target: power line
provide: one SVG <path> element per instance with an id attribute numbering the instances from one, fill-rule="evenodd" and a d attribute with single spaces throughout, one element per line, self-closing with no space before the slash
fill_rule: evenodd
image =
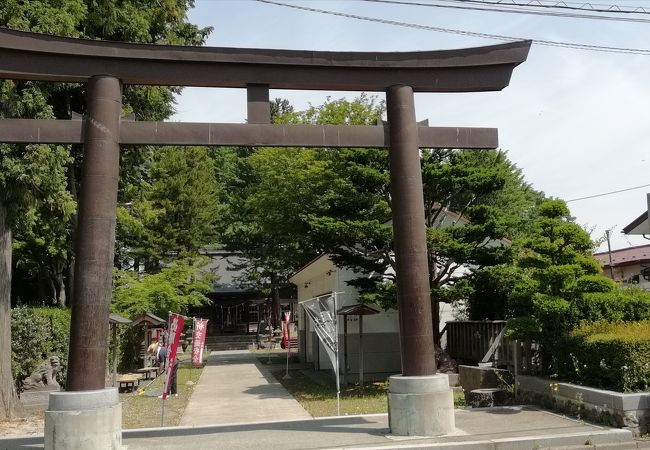
<path id="1" fill-rule="evenodd" d="M 530 38 L 525 38 L 475 32 L 423 25 L 411 23 L 345 13 L 336 11 L 326 10 L 290 4 L 269 0 L 253 0 L 258 2 L 263 3 L 306 11 L 378 23 L 403 27 L 468 36 L 511 42 L 525 40 Z M 558 41 L 542 40 L 534 39 L 535 44 L 555 47 L 615 53 L 646 55 L 650 55 L 650 49 L 642 49 L 602 46 Z"/>
<path id="2" fill-rule="evenodd" d="M 611 13 L 634 14 L 650 14 L 650 8 L 638 6 L 607 5 L 603 4 L 584 2 L 537 0 L 520 1 L 512 0 L 439 0 L 439 1 L 463 3 L 470 3 L 491 5 L 516 6 L 539 8 L 566 9 L 570 10 Z"/>
<path id="3" fill-rule="evenodd" d="M 650 19 L 644 18 L 607 16 L 592 14 L 586 14 L 572 13 L 553 11 L 537 11 L 529 9 L 505 7 L 492 7 L 491 5 L 501 5 L 491 2 L 473 2 L 471 3 L 485 5 L 483 6 L 468 6 L 450 5 L 431 3 L 414 2 L 403 0 L 359 0 L 362 1 L 376 3 L 392 4 L 414 6 L 436 8 L 456 9 L 465 10 L 520 14 L 544 16 L 580 19 L 588 19 L 601 20 L 646 23 L 650 23 Z M 451 0 L 438 0 L 441 1 L 453 1 Z"/>
<path id="4" fill-rule="evenodd" d="M 594 198 L 610 195 L 628 191 L 639 189 L 650 186 L 650 184 L 644 184 L 646 185 L 637 186 L 623 189 L 619 190 L 613 191 L 597 194 L 584 197 L 572 199 L 570 200 L 566 200 L 567 203 L 577 201 Z"/>

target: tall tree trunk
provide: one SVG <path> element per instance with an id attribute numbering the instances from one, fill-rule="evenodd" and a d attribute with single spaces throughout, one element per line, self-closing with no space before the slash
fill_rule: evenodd
<path id="1" fill-rule="evenodd" d="M 11 231 L 7 222 L 7 209 L 0 198 L 0 419 L 13 418 L 19 411 L 19 405 L 11 370 L 11 278 L 12 242 Z"/>
<path id="2" fill-rule="evenodd" d="M 65 285 L 63 273 L 65 268 L 63 263 L 57 263 L 55 273 L 55 278 L 57 294 L 57 303 L 59 307 L 64 308 L 67 306 L 67 301 Z"/>
<path id="3" fill-rule="evenodd" d="M 75 238 L 78 221 L 77 211 L 71 216 L 71 232 L 69 250 L 69 259 L 67 279 L 67 295 L 66 295 L 68 306 L 72 307 L 74 300 L 74 289 L 75 253 L 74 245 L 71 244 L 75 242 Z M 78 200 L 75 170 L 75 164 L 73 161 L 68 167 L 67 173 L 68 189 L 72 197 L 78 206 Z"/>
<path id="4" fill-rule="evenodd" d="M 440 324 L 440 302 L 434 299 L 432 302 L 432 315 L 433 335 L 434 345 L 440 347 L 441 347 Z"/>
<path id="5" fill-rule="evenodd" d="M 280 306 L 280 295 L 278 283 L 276 274 L 271 274 L 270 278 L 271 282 L 272 296 L 271 313 L 272 321 L 272 325 L 274 329 L 279 328 L 281 319 L 280 314 L 281 307 Z"/>
<path id="6" fill-rule="evenodd" d="M 435 299 L 431 295 L 431 301 L 432 303 L 431 308 L 433 336 L 434 345 L 440 347 L 441 342 L 440 331 L 440 306 L 439 301 Z M 436 287 L 437 267 L 435 255 L 431 250 L 427 250 L 428 261 L 429 279 L 430 293 Z"/>

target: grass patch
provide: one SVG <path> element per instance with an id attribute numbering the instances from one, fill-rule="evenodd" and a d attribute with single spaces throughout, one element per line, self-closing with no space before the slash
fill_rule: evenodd
<path id="1" fill-rule="evenodd" d="M 162 399 L 146 395 L 138 395 L 138 391 L 119 395 L 122 402 L 122 425 L 124 429 L 154 427 L 160 427 L 161 420 Z M 179 425 L 182 415 L 202 371 L 202 367 L 193 367 L 182 362 L 178 369 L 177 376 L 178 397 L 169 397 L 165 402 L 164 426 L 174 426 Z M 146 393 L 157 394 L 162 394 L 164 374 L 146 389 Z M 141 383 L 141 388 L 147 387 L 147 383 Z"/>
<path id="2" fill-rule="evenodd" d="M 273 375 L 302 406 L 314 417 L 333 416 L 337 415 L 336 389 L 334 385 L 322 385 L 307 376 L 303 370 L 290 371 L 291 379 L 283 379 L 284 371 L 272 371 Z M 341 387 L 341 415 L 347 415 L 382 413 L 387 412 L 387 382 L 366 383 L 363 388 L 356 386 Z"/>
<path id="3" fill-rule="evenodd" d="M 269 365 L 286 364 L 287 359 L 286 350 L 278 349 L 258 349 L 254 350 L 248 350 L 254 354 L 260 363 L 264 365 Z M 289 364 L 300 362 L 298 357 L 297 350 L 293 349 L 292 350 L 289 357 Z"/>
<path id="4" fill-rule="evenodd" d="M 464 391 L 460 390 L 453 390 L 454 406 L 456 408 L 462 408 L 466 406 Z"/>

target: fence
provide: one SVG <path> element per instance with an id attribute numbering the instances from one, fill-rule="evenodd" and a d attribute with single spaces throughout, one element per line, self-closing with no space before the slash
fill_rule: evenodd
<path id="1" fill-rule="evenodd" d="M 448 321 L 441 334 L 447 333 L 447 353 L 460 364 L 492 363 L 494 367 L 501 367 L 516 368 L 518 373 L 534 373 L 538 372 L 537 343 L 530 341 L 519 341 L 510 339 L 505 335 L 507 322 L 503 320 L 495 321 Z"/>

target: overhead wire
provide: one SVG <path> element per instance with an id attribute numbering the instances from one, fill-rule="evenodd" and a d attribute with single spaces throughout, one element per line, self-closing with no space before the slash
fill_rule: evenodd
<path id="1" fill-rule="evenodd" d="M 486 33 L 476 32 L 431 26 L 412 23 L 346 13 L 338 11 L 326 10 L 304 6 L 284 3 L 272 0 L 253 0 L 258 2 L 300 10 L 372 22 L 415 29 L 425 30 L 467 36 L 510 42 L 529 40 L 529 38 L 516 37 Z M 594 51 L 612 53 L 632 54 L 643 55 L 650 55 L 650 49 L 645 49 L 605 46 L 548 40 L 534 39 L 533 42 L 538 45 Z"/>
<path id="2" fill-rule="evenodd" d="M 575 2 L 560 0 L 529 0 L 525 1 L 509 0 L 437 0 L 439 1 L 459 3 L 467 3 L 506 6 L 517 6 L 535 8 L 546 8 L 596 12 L 630 14 L 650 14 L 650 7 L 637 6 L 609 5 L 597 3 L 583 2 Z"/>
<path id="3" fill-rule="evenodd" d="M 629 191 L 639 189 L 650 186 L 650 184 L 644 184 L 646 185 L 642 185 L 623 189 L 597 194 L 568 200 L 565 201 L 568 202 L 572 202 L 589 199 L 605 196 L 611 195 L 615 194 Z"/>
<path id="4" fill-rule="evenodd" d="M 485 6 L 466 6 L 452 5 L 433 3 L 413 2 L 405 0 L 358 0 L 361 1 L 375 3 L 391 4 L 412 6 L 436 8 L 456 9 L 465 10 L 520 14 L 568 18 L 616 21 L 642 23 L 650 23 L 650 19 L 646 18 L 605 16 L 604 15 L 571 13 L 552 11 L 539 11 L 521 8 L 499 7 L 492 7 L 487 5 L 499 5 L 485 2 Z M 437 0 L 441 2 L 447 0 Z M 483 4 L 482 1 L 477 4 Z"/>

